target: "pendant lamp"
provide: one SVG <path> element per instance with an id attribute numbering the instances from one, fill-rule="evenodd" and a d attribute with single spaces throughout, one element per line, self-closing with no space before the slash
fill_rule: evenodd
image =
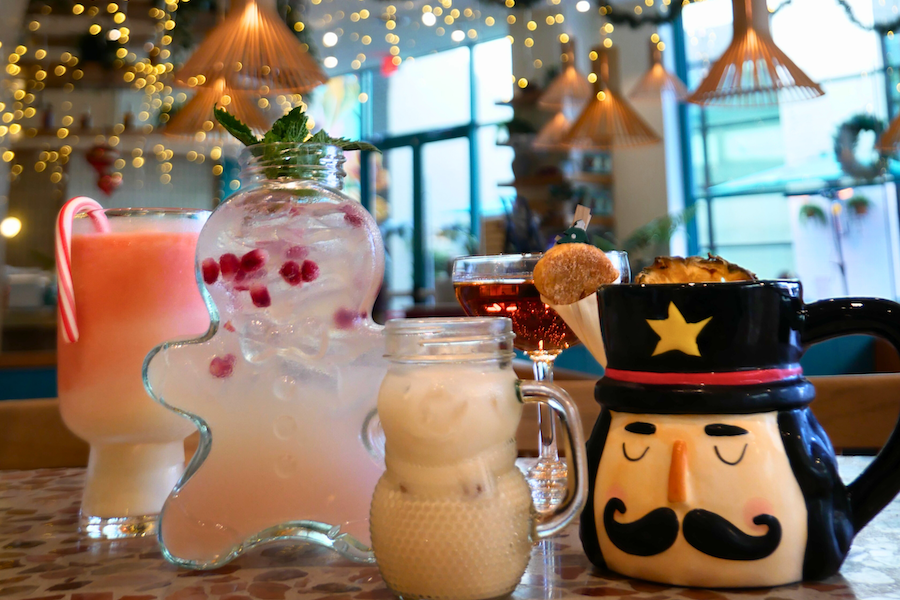
<path id="1" fill-rule="evenodd" d="M 224 20 L 211 31 L 180 70 L 175 73 L 175 82 L 189 86 L 204 85 L 223 77 L 231 88 L 257 90 L 266 85 L 269 93 L 306 93 L 329 79 L 316 61 L 303 47 L 276 12 L 274 0 L 232 0 L 232 6 Z"/>
<path id="2" fill-rule="evenodd" d="M 592 149 L 622 148 L 657 143 L 661 140 L 646 123 L 625 100 L 618 95 L 617 85 L 610 85 L 610 56 L 613 50 L 599 46 L 594 48 L 598 58 L 594 61 L 594 72 L 598 74 L 598 78 L 594 85 L 594 97 L 584 108 L 563 141 L 569 147 Z"/>
<path id="3" fill-rule="evenodd" d="M 562 110 L 560 111 L 540 129 L 532 144 L 536 150 L 549 151 L 557 151 L 566 149 L 563 139 L 571 127 L 571 123 Z"/>
<path id="4" fill-rule="evenodd" d="M 570 112 L 573 117 L 585 102 L 592 97 L 591 85 L 585 76 L 578 72 L 575 66 L 574 38 L 561 44 L 562 56 L 562 72 L 551 82 L 538 101 L 538 106 L 544 110 L 554 112 L 565 110 Z"/>
<path id="5" fill-rule="evenodd" d="M 629 97 L 633 99 L 657 99 L 663 94 L 669 94 L 678 100 L 685 98 L 688 92 L 683 82 L 675 75 L 666 70 L 662 63 L 662 52 L 659 48 L 659 43 L 650 41 L 650 68 L 630 92 Z"/>
<path id="6" fill-rule="evenodd" d="M 777 104 L 780 100 L 801 100 L 814 98 L 824 94 L 823 90 L 814 82 L 776 46 L 770 34 L 769 17 L 766 0 L 733 0 L 733 39 L 723 55 L 716 62 L 698 88 L 687 100 L 693 103 L 704 105 L 754 106 Z"/>
<path id="7" fill-rule="evenodd" d="M 880 136 L 876 143 L 876 150 L 885 155 L 892 155 L 897 152 L 900 142 L 900 113 L 893 119 L 885 130 Z"/>
<path id="8" fill-rule="evenodd" d="M 216 136 L 225 133 L 223 128 L 216 123 L 213 116 L 214 110 L 217 106 L 226 109 L 249 126 L 254 133 L 261 134 L 268 130 L 271 124 L 265 116 L 257 107 L 250 92 L 230 89 L 223 78 L 218 78 L 212 85 L 197 88 L 196 95 L 174 114 L 164 128 L 164 133 L 171 136 L 180 136 L 193 137 L 199 132 L 204 132 L 206 136 Z"/>

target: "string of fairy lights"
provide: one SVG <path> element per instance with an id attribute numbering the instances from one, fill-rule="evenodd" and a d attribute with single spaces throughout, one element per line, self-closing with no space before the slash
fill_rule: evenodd
<path id="1" fill-rule="evenodd" d="M 141 55 L 127 45 L 133 35 L 127 0 L 96 3 L 78 1 L 71 6 L 71 15 L 84 19 L 88 36 L 102 36 L 115 47 L 110 73 L 121 78 L 121 87 L 143 92 L 135 115 L 123 114 L 120 122 L 101 132 L 92 127 L 88 116 L 74 114 L 70 96 L 85 76 L 86 63 L 69 50 L 51 58 L 46 36 L 41 36 L 43 18 L 53 15 L 53 6 L 45 3 L 27 24 L 32 46 L 18 45 L 8 54 L 4 84 L 10 103 L 0 102 L 0 159 L 10 164 L 10 176 L 14 182 L 28 168 L 48 173 L 51 182 L 63 186 L 66 165 L 76 147 L 101 146 L 116 150 L 112 176 L 121 180 L 127 163 L 137 170 L 153 164 L 162 184 L 171 184 L 175 152 L 169 139 L 152 135 L 168 121 L 171 111 L 188 100 L 189 93 L 174 88 L 168 80 L 175 69 L 172 46 L 178 8 L 191 0 L 169 0 L 148 9 L 156 31 L 153 40 L 144 45 Z M 495 27 L 498 18 L 471 7 L 455 8 L 452 0 L 439 0 L 421 7 L 421 15 L 415 28 L 431 29 L 436 36 L 448 35 L 453 42 L 462 43 L 478 39 L 477 23 Z M 396 4 L 368 4 L 374 9 L 364 8 L 345 14 L 341 9 L 322 18 L 326 26 L 338 25 L 344 18 L 355 24 L 374 18 L 383 19 L 390 62 L 395 67 L 415 57 L 403 55 L 398 27 L 400 12 Z M 209 140 L 184 154 L 189 162 L 202 163 L 210 161 L 213 176 L 223 175 L 223 145 Z M 364 47 L 374 43 L 371 35 L 358 30 L 345 34 L 344 27 L 329 27 L 322 37 L 322 45 L 326 50 L 338 44 L 344 36 Z M 280 94 L 269 100 L 266 89 L 260 89 L 257 103 L 261 109 L 287 111 L 304 102 L 300 94 Z M 540 27 L 563 26 L 566 16 L 558 11 L 541 20 L 529 19 L 526 26 L 529 35 L 520 41 L 527 49 L 535 45 L 534 33 Z M 40 105 L 40 94 L 49 84 L 62 90 L 65 99 L 53 111 Z M 358 52 L 349 65 L 355 71 L 363 68 L 368 58 L 365 51 Z M 604 45 L 610 46 L 613 24 L 607 22 L 600 30 Z M 210 120 L 193 138 L 202 143 L 215 126 Z M 579 0 L 575 8 L 581 13 L 592 9 L 589 0 Z M 303 20 L 293 19 L 292 30 L 303 33 L 307 26 Z M 326 68 L 337 67 L 337 58 L 327 55 L 321 61 Z M 188 81 L 188 87 L 202 86 L 207 82 L 200 76 Z M 507 25 L 514 25 L 519 16 L 510 13 L 505 17 Z M 502 0 L 505 9 L 516 9 L 516 0 Z M 520 88 L 528 85 L 527 77 L 512 78 Z M 42 149 L 36 154 L 16 151 L 21 147 Z M 546 7 L 559 6 L 563 0 L 545 0 Z M 540 70 L 543 61 L 535 59 L 532 66 Z M 369 101 L 365 93 L 360 93 L 359 102 Z M 564 31 L 557 36 L 564 42 L 568 36 Z M 324 0 L 308 0 L 315 6 Z M 509 43 L 516 43 L 512 35 L 507 36 Z M 34 157 L 32 165 L 22 159 Z M 34 137 L 36 143 L 21 143 Z M 597 9 L 604 15 L 607 7 Z M 654 0 L 645 0 L 651 7 Z"/>
<path id="2" fill-rule="evenodd" d="M 154 168 L 162 184 L 171 184 L 176 149 L 192 163 L 209 163 L 213 176 L 223 175 L 223 144 L 209 137 L 215 128 L 211 119 L 193 136 L 196 146 L 184 154 L 183 144 L 157 134 L 176 109 L 190 98 L 190 89 L 177 89 L 172 81 L 178 49 L 172 47 L 180 7 L 186 10 L 191 0 L 163 0 L 138 17 L 153 22 L 154 36 L 139 49 L 128 43 L 135 35 L 128 0 L 102 1 L 77 0 L 65 11 L 83 22 L 87 36 L 102 37 L 114 47 L 108 73 L 122 81 L 117 86 L 142 92 L 134 114 L 122 114 L 120 122 L 100 132 L 90 126 L 90 119 L 75 113 L 71 95 L 92 66 L 73 51 L 63 51 L 52 57 L 43 21 L 59 15 L 52 12 L 60 3 L 46 3 L 26 20 L 30 41 L 9 50 L 0 45 L 0 53 L 8 51 L 3 97 L 9 101 L 0 102 L 0 160 L 10 164 L 10 176 L 14 181 L 27 168 L 49 175 L 51 183 L 64 185 L 65 167 L 76 147 L 101 146 L 113 148 L 119 154 L 112 164 L 113 175 L 121 179 L 127 164 L 136 169 Z M 436 0 L 413 9 L 413 2 L 386 3 L 361 0 L 357 10 L 333 10 L 317 17 L 312 28 L 308 11 L 292 10 L 294 0 L 289 0 L 283 11 L 287 25 L 299 34 L 311 34 L 311 28 L 321 29 L 322 65 L 332 69 L 339 65 L 332 49 L 346 41 L 362 46 L 349 63 L 353 72 L 367 67 L 367 51 L 375 42 L 372 27 L 362 27 L 370 19 L 382 19 L 387 52 L 384 60 L 395 67 L 413 59 L 416 31 L 430 31 L 460 44 L 476 42 L 485 27 L 518 25 L 515 38 L 510 32 L 506 37 L 510 44 L 522 44 L 528 53 L 536 48 L 538 34 L 542 28 L 556 28 L 553 37 L 564 44 L 570 38 L 560 0 L 489 0 L 482 8 L 454 6 L 454 0 Z M 611 48 L 617 24 L 667 19 L 693 0 L 638 0 L 630 7 L 611 6 L 595 0 L 575 0 L 575 13 L 595 12 L 602 18 L 597 34 L 601 46 Z M 257 106 L 271 113 L 283 113 L 305 102 L 300 94 L 278 94 L 272 98 L 265 87 L 258 90 Z M 533 74 L 512 75 L 514 86 L 526 89 L 545 63 L 536 56 L 529 59 Z M 64 100 L 50 113 L 39 96 L 49 86 L 61 89 Z M 187 81 L 188 88 L 209 84 L 201 74 Z M 655 32 L 650 39 L 662 50 L 665 45 Z M 333 0 L 306 0 L 314 7 Z M 37 153 L 16 152 L 18 148 L 39 149 Z M 368 96 L 361 92 L 358 101 L 368 102 Z M 598 74 L 588 73 L 588 81 L 595 81 Z M 33 144 L 22 143 L 35 137 Z"/>

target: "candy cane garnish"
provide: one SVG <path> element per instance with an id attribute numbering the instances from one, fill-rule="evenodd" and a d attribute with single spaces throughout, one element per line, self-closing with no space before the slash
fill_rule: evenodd
<path id="1" fill-rule="evenodd" d="M 101 205 L 93 199 L 82 196 L 73 198 L 64 205 L 58 215 L 55 234 L 55 249 L 58 277 L 58 306 L 63 340 L 68 343 L 73 343 L 78 340 L 79 334 L 76 320 L 75 301 L 71 267 L 71 247 L 73 220 L 78 213 L 87 212 L 98 232 L 104 233 L 110 231 L 110 225 Z"/>

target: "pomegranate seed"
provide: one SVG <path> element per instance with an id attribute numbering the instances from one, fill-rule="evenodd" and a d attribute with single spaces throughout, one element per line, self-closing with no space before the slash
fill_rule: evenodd
<path id="1" fill-rule="evenodd" d="M 265 263 L 268 257 L 264 249 L 255 249 L 245 254 L 241 257 L 240 266 L 243 271 L 252 272 L 262 267 Z"/>
<path id="2" fill-rule="evenodd" d="M 319 268 L 317 264 L 313 261 L 309 260 L 305 260 L 302 265 L 301 269 L 301 273 L 303 281 L 308 282 L 313 281 L 318 278 L 319 274 Z"/>
<path id="3" fill-rule="evenodd" d="M 206 284 L 211 285 L 217 281 L 220 270 L 218 262 L 212 258 L 207 258 L 201 263 L 201 268 L 203 279 Z"/>
<path id="4" fill-rule="evenodd" d="M 303 280 L 301 273 L 301 269 L 297 262 L 293 261 L 286 261 L 282 266 L 279 272 L 286 282 L 293 286 L 299 285 Z"/>
<path id="5" fill-rule="evenodd" d="M 349 329 L 353 327 L 359 317 L 359 313 L 350 309 L 342 307 L 340 308 L 334 313 L 333 318 L 336 327 L 340 329 Z"/>
<path id="6" fill-rule="evenodd" d="M 289 248 L 286 252 L 286 257 L 290 259 L 301 260 L 307 257 L 309 253 L 309 249 L 303 246 L 296 245 Z"/>
<path id="7" fill-rule="evenodd" d="M 220 256 L 219 263 L 223 279 L 232 279 L 240 270 L 240 261 L 236 255 L 232 253 L 227 253 Z"/>
<path id="8" fill-rule="evenodd" d="M 250 284 L 248 280 L 250 278 L 246 271 L 238 270 L 233 277 L 233 289 L 236 291 L 246 291 L 250 289 Z"/>
<path id="9" fill-rule="evenodd" d="M 267 307 L 271 305 L 271 298 L 268 290 L 266 286 L 261 284 L 256 284 L 250 287 L 250 296 L 252 301 L 255 306 L 263 308 Z"/>
<path id="10" fill-rule="evenodd" d="M 209 368 L 211 375 L 217 378 L 226 378 L 232 375 L 236 359 L 233 354 L 228 354 L 223 357 L 215 357 L 211 360 Z"/>
<path id="11" fill-rule="evenodd" d="M 343 205 L 340 209 L 344 214 L 344 221 L 354 227 L 362 227 L 365 221 L 356 208 L 350 205 Z"/>
<path id="12" fill-rule="evenodd" d="M 227 321 L 223 326 L 224 329 L 230 332 L 235 332 L 236 330 L 234 326 L 231 322 L 232 321 Z"/>

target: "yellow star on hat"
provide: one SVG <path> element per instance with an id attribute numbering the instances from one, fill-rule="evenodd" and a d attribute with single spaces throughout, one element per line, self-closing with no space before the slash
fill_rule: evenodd
<path id="1" fill-rule="evenodd" d="M 697 338 L 701 331 L 713 317 L 709 317 L 697 323 L 688 323 L 673 302 L 670 302 L 668 309 L 668 318 L 661 320 L 647 320 L 648 324 L 660 338 L 652 355 L 654 356 L 671 351 L 679 351 L 690 356 L 701 356 L 697 342 Z"/>

